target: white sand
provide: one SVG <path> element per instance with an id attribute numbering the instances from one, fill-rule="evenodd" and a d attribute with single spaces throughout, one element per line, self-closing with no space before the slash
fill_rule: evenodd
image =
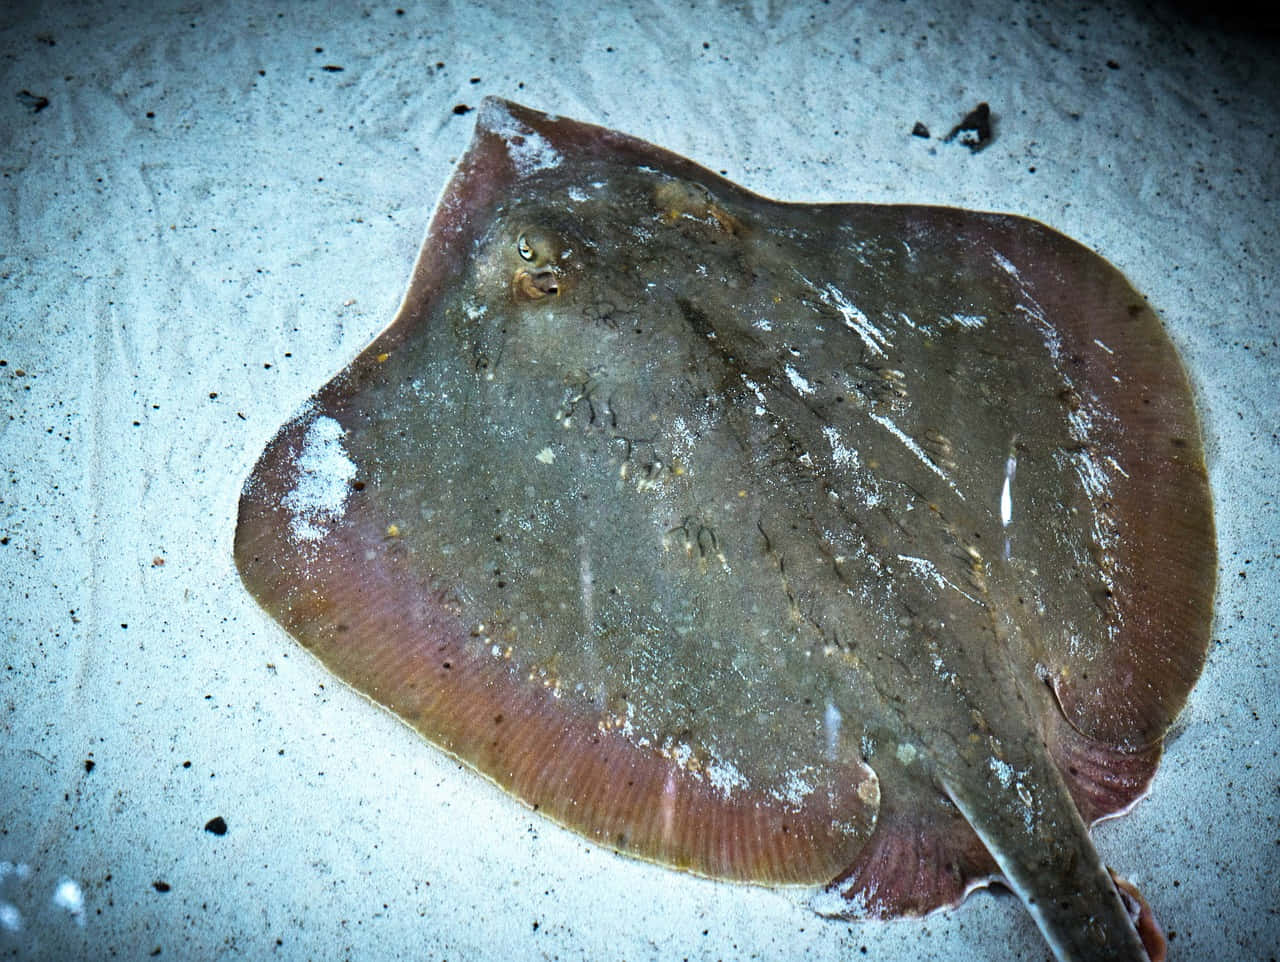
<path id="1" fill-rule="evenodd" d="M 451 112 L 490 93 L 644 136 L 776 198 L 943 203 L 1032 215 L 1096 248 L 1122 268 L 1160 311 L 1184 355 L 1201 400 L 1218 511 L 1223 576 L 1211 657 L 1147 802 L 1096 833 L 1105 860 L 1141 885 L 1173 935 L 1172 960 L 1266 958 L 1280 944 L 1277 725 L 1277 329 L 1277 229 L 1276 50 L 1239 33 L 1193 28 L 1173 15 L 982 2 L 977 11 L 899 3 L 815 5 L 812 14 L 761 1 L 701 10 L 670 0 L 597 15 L 547 4 L 463 4 L 397 15 L 394 1 L 333 13 L 327 3 L 67 4 L 35 14 L 0 13 L 0 444 L 0 538 L 0 954 L 22 958 L 162 958 L 681 959 L 871 959 L 1045 958 L 1048 954 L 1016 900 L 980 893 L 957 912 L 890 926 L 823 921 L 791 894 L 708 882 L 624 859 L 560 830 L 510 800 L 326 675 L 246 595 L 231 562 L 238 489 L 264 444 L 286 417 L 390 321 L 439 191 L 469 139 L 473 117 Z M 908 135 L 916 120 L 940 135 L 983 99 L 997 114 L 997 140 L 981 154 Z M 203 829 L 217 815 L 230 827 L 221 838 Z M 20 89 L 50 101 L 34 113 Z"/>

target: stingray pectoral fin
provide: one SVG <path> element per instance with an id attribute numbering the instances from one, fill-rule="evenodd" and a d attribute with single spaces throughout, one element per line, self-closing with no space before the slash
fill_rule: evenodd
<path id="1" fill-rule="evenodd" d="M 336 420 L 307 411 L 281 431 L 264 453 L 242 496 L 235 546 L 236 562 L 248 591 L 332 673 L 544 815 L 606 847 L 710 877 L 768 884 L 820 884 L 847 865 L 871 833 L 879 796 L 874 773 L 858 762 L 837 766 L 802 799 L 742 782 L 731 789 L 654 745 L 638 744 L 600 703 L 535 671 L 520 670 L 489 627 L 467 608 L 465 587 L 417 562 L 411 531 L 390 522 L 368 485 L 345 484 L 343 497 L 310 505 L 298 494 L 316 436 L 345 437 Z M 328 457 L 340 461 L 339 448 L 335 441 Z"/>
<path id="2" fill-rule="evenodd" d="M 817 910 L 842 917 L 887 919 L 917 916 L 959 904 L 969 892 L 999 876 L 999 870 L 980 839 L 955 806 L 937 792 L 936 786 L 888 758 L 877 759 L 875 767 L 881 790 L 881 806 L 872 836 L 843 873 L 828 888 L 842 897 L 842 903 L 815 902 Z"/>
<path id="3" fill-rule="evenodd" d="M 1093 589 L 1098 616 L 1093 642 L 1082 643 L 1065 632 L 1043 632 L 1044 661 L 1053 676 L 1056 695 L 1069 722 L 1090 738 L 1117 746 L 1140 747 L 1158 742 L 1179 713 L 1204 664 L 1210 639 L 1217 558 L 1211 494 L 1192 390 L 1176 350 L 1153 310 L 1113 265 L 1084 246 L 1041 225 L 1008 217 L 985 222 L 987 242 L 1020 266 L 1019 294 L 1052 323 L 1062 357 L 1071 359 L 1072 392 L 1111 413 L 1090 425 L 1085 446 L 1070 454 L 1080 471 L 1107 478 L 1087 508 L 1114 535 L 1109 548 L 1096 543 L 1102 576 Z M 1066 507 L 1085 516 L 1085 502 Z"/>
<path id="4" fill-rule="evenodd" d="M 1032 771 L 992 766 L 992 779 L 976 778 L 967 783 L 947 782 L 946 791 L 1000 868 L 1003 880 L 1021 899 L 1060 962 L 1148 962 L 1157 957 L 1149 952 L 1108 869 L 1102 864 L 1068 790 L 1052 763 L 1045 759 Z"/>
<path id="5" fill-rule="evenodd" d="M 1066 782 L 1083 820 L 1090 826 L 1105 818 L 1125 813 L 1146 794 L 1161 757 L 1162 741 L 1136 747 L 1116 745 L 1091 739 L 1075 729 L 1061 710 L 1048 715 L 1046 730 L 1046 746 L 1052 759 Z"/>

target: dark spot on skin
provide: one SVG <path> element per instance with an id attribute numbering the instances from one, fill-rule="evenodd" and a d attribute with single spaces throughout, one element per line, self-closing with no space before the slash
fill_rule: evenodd
<path id="1" fill-rule="evenodd" d="M 1174 437 L 1170 439 L 1172 445 L 1177 448 L 1185 448 L 1189 445 L 1185 438 L 1178 437 Z"/>
<path id="2" fill-rule="evenodd" d="M 227 824 L 223 817 L 217 816 L 207 822 L 204 827 L 207 832 L 219 836 L 225 835 L 227 831 Z"/>

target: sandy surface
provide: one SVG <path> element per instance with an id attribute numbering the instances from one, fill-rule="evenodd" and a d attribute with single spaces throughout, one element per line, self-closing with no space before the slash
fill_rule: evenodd
<path id="1" fill-rule="evenodd" d="M 814 5 L 814 13 L 762 2 L 699 8 L 664 0 L 605 15 L 545 4 L 410 7 L 406 1 L 332 11 L 326 3 L 57 4 L 31 14 L 0 13 L 0 568 L 0 955 L 11 957 L 550 959 L 1046 959 L 1047 951 L 1015 899 L 980 893 L 958 911 L 891 925 L 824 921 L 797 894 L 712 883 L 619 858 L 543 821 L 328 677 L 246 595 L 230 560 L 238 488 L 281 421 L 391 320 L 438 193 L 469 138 L 473 117 L 454 112 L 490 93 L 634 133 L 690 156 L 759 192 L 784 199 L 925 202 L 1010 211 L 1038 218 L 1106 254 L 1152 300 L 1182 351 L 1201 402 L 1221 537 L 1220 597 L 1209 662 L 1147 801 L 1096 833 L 1105 860 L 1140 884 L 1172 934 L 1171 960 L 1273 958 L 1280 939 L 1280 765 L 1277 761 L 1277 329 L 1277 46 L 1163 13 L 986 3 L 964 12 L 897 3 Z M 936 139 L 980 100 L 993 105 L 998 136 L 981 154 Z M 920 120 L 936 138 L 910 136 Z"/>

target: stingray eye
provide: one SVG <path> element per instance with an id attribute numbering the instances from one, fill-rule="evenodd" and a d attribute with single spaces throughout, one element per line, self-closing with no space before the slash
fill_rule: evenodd
<path id="1" fill-rule="evenodd" d="M 517 240 L 517 250 L 520 257 L 526 261 L 532 261 L 534 258 L 534 251 L 525 234 L 521 234 Z"/>

